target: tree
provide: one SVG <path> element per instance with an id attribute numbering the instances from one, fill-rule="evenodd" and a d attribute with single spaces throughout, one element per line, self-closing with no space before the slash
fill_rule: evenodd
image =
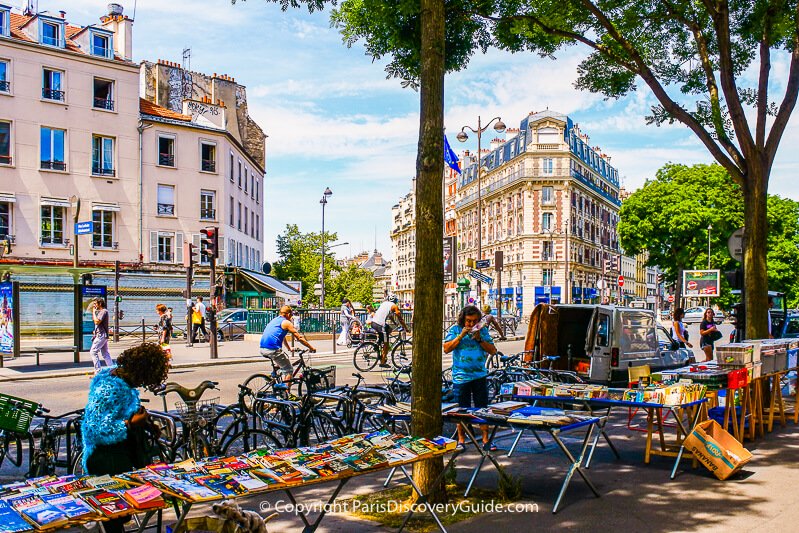
<path id="1" fill-rule="evenodd" d="M 326 300 L 331 305 L 341 302 L 343 298 L 348 298 L 354 302 L 358 302 L 365 304 L 372 302 L 373 298 L 373 289 L 375 282 L 374 278 L 371 272 L 362 268 L 355 264 L 352 264 L 335 275 L 326 287 Z"/>
<path id="2" fill-rule="evenodd" d="M 302 233 L 296 224 L 287 224 L 285 232 L 277 237 L 277 252 L 279 259 L 274 265 L 275 274 L 278 278 L 298 280 L 302 282 L 303 301 L 311 305 L 319 304 L 319 297 L 314 294 L 313 287 L 318 282 L 321 263 L 322 235 L 316 232 Z M 325 257 L 325 281 L 326 289 L 331 285 L 331 273 L 339 271 L 334 258 L 326 248 Z M 326 243 L 335 241 L 338 236 L 334 233 L 325 232 Z"/>
<path id="3" fill-rule="evenodd" d="M 706 269 L 708 262 L 708 224 L 712 225 L 711 236 L 711 267 L 725 271 L 740 266 L 728 253 L 727 241 L 732 232 L 744 225 L 744 212 L 742 192 L 725 170 L 717 164 L 691 166 L 668 164 L 659 170 L 655 178 L 633 193 L 622 205 L 618 230 L 622 248 L 629 254 L 648 252 L 648 264 L 660 266 L 665 272 L 667 281 L 677 284 L 677 294 L 682 294 L 680 272 L 684 269 Z M 768 196 L 768 255 L 769 289 L 785 292 L 792 303 L 799 295 L 799 203 L 773 195 Z M 721 304 L 732 304 L 732 297 L 723 278 Z"/>

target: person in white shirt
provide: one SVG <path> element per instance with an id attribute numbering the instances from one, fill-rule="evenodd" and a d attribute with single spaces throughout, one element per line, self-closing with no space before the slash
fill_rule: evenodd
<path id="1" fill-rule="evenodd" d="M 388 299 L 381 303 L 372 318 L 372 328 L 377 332 L 379 340 L 382 346 L 381 360 L 380 367 L 384 368 L 389 366 L 386 362 L 389 347 L 389 336 L 391 332 L 391 328 L 388 322 L 389 316 L 393 316 L 401 325 L 405 331 L 410 331 L 402 316 L 401 312 L 397 306 L 398 298 L 391 295 Z"/>

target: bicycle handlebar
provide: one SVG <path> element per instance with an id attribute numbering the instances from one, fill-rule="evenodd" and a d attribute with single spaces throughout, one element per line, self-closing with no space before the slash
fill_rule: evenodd
<path id="1" fill-rule="evenodd" d="M 164 397 L 168 394 L 173 392 L 179 395 L 184 402 L 194 402 L 198 401 L 206 390 L 211 389 L 217 389 L 218 382 L 206 380 L 193 389 L 189 389 L 175 382 L 169 382 L 165 384 L 163 390 L 159 391 L 157 395 Z"/>

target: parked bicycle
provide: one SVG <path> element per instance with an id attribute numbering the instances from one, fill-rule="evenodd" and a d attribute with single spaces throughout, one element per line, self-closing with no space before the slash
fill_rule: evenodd
<path id="1" fill-rule="evenodd" d="M 357 347 L 353 355 L 353 363 L 356 369 L 362 372 L 367 372 L 371 370 L 380 362 L 383 348 L 383 342 L 379 339 L 372 341 L 365 341 Z M 391 363 L 394 368 L 400 368 L 411 364 L 412 354 L 412 341 L 406 337 L 406 332 L 401 328 L 393 332 L 388 341 L 390 347 L 389 352 Z"/>
<path id="2" fill-rule="evenodd" d="M 80 424 L 83 414 L 83 409 L 72 411 L 54 416 L 48 414 L 49 410 L 41 407 L 36 413 L 37 420 L 31 427 L 27 436 L 29 456 L 29 467 L 26 477 L 30 478 L 56 474 L 56 468 L 65 468 L 70 474 L 80 470 L 82 451 L 82 440 L 80 430 Z M 62 454 L 62 441 L 65 448 Z"/>

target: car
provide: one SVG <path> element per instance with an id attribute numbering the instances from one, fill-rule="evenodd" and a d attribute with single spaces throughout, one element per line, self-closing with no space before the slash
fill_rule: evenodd
<path id="1" fill-rule="evenodd" d="M 698 324 L 702 321 L 707 307 L 701 306 L 686 309 L 683 322 L 687 324 L 694 323 Z M 720 311 L 714 311 L 714 322 L 717 324 L 721 324 L 724 320 L 724 314 Z"/>
<path id="2" fill-rule="evenodd" d="M 217 336 L 219 341 L 239 339 L 243 339 L 247 331 L 248 310 L 244 308 L 228 308 L 219 312 L 217 316 Z"/>

